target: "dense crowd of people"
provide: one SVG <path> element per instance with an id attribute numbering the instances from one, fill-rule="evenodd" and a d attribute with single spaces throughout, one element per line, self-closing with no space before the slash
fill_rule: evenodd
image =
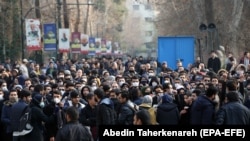
<path id="1" fill-rule="evenodd" d="M 1 117 L 0 128 L 0 139 L 6 141 L 26 141 L 30 140 L 43 141 L 57 141 L 72 140 L 83 141 L 98 140 L 98 133 L 100 125 L 191 125 L 250 125 L 250 67 L 249 62 L 250 56 L 249 52 L 245 52 L 243 57 L 238 62 L 231 52 L 226 60 L 222 60 L 216 56 L 216 52 L 212 51 L 210 57 L 206 63 L 202 62 L 198 56 L 187 68 L 183 66 L 181 61 L 176 61 L 176 68 L 170 68 L 166 61 L 160 63 L 154 60 L 146 59 L 141 56 L 137 57 L 126 56 L 126 61 L 119 57 L 100 57 L 86 58 L 79 60 L 66 59 L 56 60 L 52 57 L 48 61 L 41 64 L 24 59 L 20 62 L 17 61 L 13 63 L 10 58 L 6 58 L 5 62 L 0 64 L 0 110 Z M 26 106 L 31 108 L 31 122 L 32 130 L 19 131 L 19 120 Z M 225 66 L 221 66 L 221 61 L 225 61 Z"/>

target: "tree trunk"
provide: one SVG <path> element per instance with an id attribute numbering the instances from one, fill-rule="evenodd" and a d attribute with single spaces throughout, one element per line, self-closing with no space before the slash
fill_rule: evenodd
<path id="1" fill-rule="evenodd" d="M 76 0 L 77 6 L 77 11 L 76 15 L 77 13 L 76 17 L 76 21 L 74 29 L 75 32 L 79 32 L 78 31 L 80 20 L 80 9 L 79 0 Z"/>
<path id="2" fill-rule="evenodd" d="M 68 16 L 69 12 L 68 14 L 67 4 L 67 0 L 63 0 L 63 16 L 64 24 L 64 28 L 69 28 L 69 20 Z"/>
<path id="3" fill-rule="evenodd" d="M 233 17 L 231 23 L 229 25 L 229 32 L 231 36 L 231 40 L 229 40 L 229 44 L 232 49 L 232 50 L 235 54 L 239 54 L 239 50 L 237 46 L 237 33 L 239 28 L 239 24 L 241 19 L 243 10 L 244 2 L 243 0 L 236 0 L 238 1 L 234 1 L 232 12 L 232 15 L 231 16 Z"/>
<path id="4" fill-rule="evenodd" d="M 41 19 L 40 5 L 40 4 L 39 0 L 35 0 L 35 12 L 36 18 Z"/>

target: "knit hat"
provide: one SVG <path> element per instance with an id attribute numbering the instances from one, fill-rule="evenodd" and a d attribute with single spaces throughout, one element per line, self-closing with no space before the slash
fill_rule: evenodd
<path id="1" fill-rule="evenodd" d="M 172 97 L 167 94 L 166 93 L 163 97 L 162 95 L 162 103 L 172 103 L 173 101 Z"/>
<path id="2" fill-rule="evenodd" d="M 20 85 L 16 85 L 12 88 L 14 89 L 18 89 L 16 88 L 22 89 L 24 88 Z"/>
<path id="3" fill-rule="evenodd" d="M 150 106 L 151 108 L 152 104 L 152 101 L 153 103 L 152 97 L 149 95 L 145 95 L 142 99 L 142 104 L 146 104 Z"/>
<path id="4" fill-rule="evenodd" d="M 72 73 L 68 70 L 65 70 L 64 73 L 66 75 L 70 75 Z"/>

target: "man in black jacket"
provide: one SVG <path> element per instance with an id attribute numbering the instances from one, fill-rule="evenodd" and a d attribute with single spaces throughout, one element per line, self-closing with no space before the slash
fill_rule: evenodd
<path id="1" fill-rule="evenodd" d="M 56 136 L 56 141 L 64 141 L 68 140 L 81 141 L 93 141 L 93 138 L 91 133 L 89 129 L 78 122 L 79 116 L 78 110 L 75 107 L 71 106 L 72 107 L 68 107 L 66 111 L 66 116 L 67 124 L 64 125 L 58 132 Z"/>
<path id="2" fill-rule="evenodd" d="M 44 135 L 45 133 L 45 141 L 49 141 L 54 139 L 58 130 L 66 123 L 65 114 L 65 112 L 63 110 L 64 102 L 63 104 L 61 100 L 62 98 L 61 91 L 56 90 L 52 92 L 52 98 L 53 98 L 52 102 L 51 102 L 43 108 L 43 112 L 48 116 L 55 115 L 55 121 L 51 123 L 45 123 L 45 130 L 46 128 Z"/>
<path id="3" fill-rule="evenodd" d="M 20 135 L 24 133 L 25 132 L 31 132 L 27 130 L 25 131 L 21 131 L 23 132 L 18 131 L 18 127 L 20 123 L 19 121 L 23 111 L 26 106 L 29 106 L 29 102 L 30 103 L 32 98 L 31 97 L 32 95 L 30 91 L 24 89 L 19 92 L 20 98 L 18 102 L 12 106 L 12 111 L 10 115 L 10 119 L 11 127 L 13 131 L 13 140 L 16 141 L 21 140 L 19 141 L 26 140 L 26 135 L 22 136 Z"/>
<path id="4" fill-rule="evenodd" d="M 246 106 L 239 102 L 239 96 L 237 92 L 233 91 L 226 93 L 226 103 L 221 107 L 217 113 L 216 120 L 216 124 L 219 125 L 249 125 L 250 123 L 250 111 Z"/>

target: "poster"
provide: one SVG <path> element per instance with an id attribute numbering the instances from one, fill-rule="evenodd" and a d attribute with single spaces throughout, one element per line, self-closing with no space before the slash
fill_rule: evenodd
<path id="1" fill-rule="evenodd" d="M 41 42 L 41 38 L 40 21 L 37 19 L 25 19 L 26 33 L 26 43 L 27 49 L 28 51 L 37 50 L 42 50 Z"/>
<path id="2" fill-rule="evenodd" d="M 71 35 L 71 52 L 74 53 L 80 53 L 81 51 L 81 41 L 80 43 L 81 37 L 81 33 L 79 32 L 72 32 Z"/>
<path id="3" fill-rule="evenodd" d="M 95 45 L 95 38 L 94 37 L 90 37 L 89 40 L 89 51 L 88 55 L 96 55 L 96 51 L 95 53 L 96 50 Z"/>
<path id="4" fill-rule="evenodd" d="M 62 53 L 63 52 L 69 52 L 70 50 L 70 30 L 65 28 L 61 28 L 60 30 L 59 28 L 59 36 L 58 41 L 59 39 L 58 51 Z"/>
<path id="5" fill-rule="evenodd" d="M 56 41 L 57 36 L 55 35 L 57 34 L 56 29 L 56 24 L 52 23 L 50 24 L 44 24 L 43 28 L 44 30 L 43 29 L 44 33 L 44 39 L 43 37 L 44 41 L 43 39 L 44 43 L 44 51 L 56 51 L 57 46 Z"/>
<path id="6" fill-rule="evenodd" d="M 81 34 L 81 53 L 87 55 L 89 51 L 89 36 L 86 34 Z"/>

